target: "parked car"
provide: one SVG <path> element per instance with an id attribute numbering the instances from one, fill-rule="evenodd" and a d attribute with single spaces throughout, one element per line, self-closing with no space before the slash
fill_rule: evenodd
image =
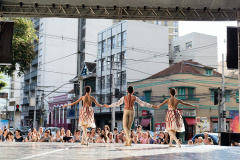
<path id="1" fill-rule="evenodd" d="M 218 145 L 218 134 L 216 133 L 208 133 L 209 137 L 211 137 L 213 141 L 214 146 L 215 145 Z M 202 133 L 194 135 L 192 139 L 193 143 L 195 142 L 195 138 L 202 137 L 204 140 L 204 133 Z"/>
<path id="2" fill-rule="evenodd" d="M 22 133 L 22 135 L 27 135 L 29 133 L 27 132 L 31 130 L 32 129 L 28 126 L 22 126 L 18 129 L 20 129 Z"/>
<path id="3" fill-rule="evenodd" d="M 57 127 L 47 127 L 45 130 L 45 131 L 49 129 L 50 129 L 53 137 L 56 135 L 56 131 L 61 129 Z"/>

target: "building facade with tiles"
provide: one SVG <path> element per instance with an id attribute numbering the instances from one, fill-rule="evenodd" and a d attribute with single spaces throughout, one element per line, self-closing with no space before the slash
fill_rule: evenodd
<path id="1" fill-rule="evenodd" d="M 178 105 L 184 119 L 185 127 L 185 131 L 179 136 L 186 141 L 192 138 L 193 135 L 197 133 L 208 132 L 217 132 L 218 114 L 218 106 L 214 105 L 214 92 L 217 88 L 222 86 L 222 81 L 221 74 L 215 71 L 215 69 L 211 67 L 203 65 L 197 62 L 187 61 L 182 61 L 148 78 L 142 80 L 129 83 L 127 84 L 134 86 L 135 90 L 135 94 L 139 96 L 142 100 L 146 100 L 147 102 L 158 105 L 166 99 L 170 98 L 169 89 L 172 88 L 176 88 L 177 92 L 177 98 L 192 104 L 199 105 L 199 109 Z M 233 117 L 233 113 L 238 112 L 238 93 L 237 91 L 238 87 L 237 78 L 232 78 L 226 77 L 225 80 L 226 99 L 227 121 L 227 131 L 232 131 L 237 132 L 236 127 L 235 130 L 232 122 L 236 119 Z M 152 124 L 146 123 L 146 125 L 151 125 L 153 130 L 165 130 L 165 117 L 167 109 L 167 105 L 165 105 L 159 109 L 151 109 L 150 113 L 154 114 L 152 115 Z M 148 108 L 139 108 L 138 113 L 140 119 L 148 119 L 143 115 Z M 137 118 L 137 112 L 136 115 Z"/>

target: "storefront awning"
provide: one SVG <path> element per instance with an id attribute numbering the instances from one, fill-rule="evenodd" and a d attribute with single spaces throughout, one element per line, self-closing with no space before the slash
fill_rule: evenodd
<path id="1" fill-rule="evenodd" d="M 185 118 L 186 121 L 188 125 L 196 125 L 197 124 L 195 118 Z"/>
<path id="2" fill-rule="evenodd" d="M 146 119 L 142 119 L 141 124 L 141 126 L 146 127 L 148 127 L 150 123 L 150 119 L 148 118 Z"/>
<path id="3" fill-rule="evenodd" d="M 214 121 L 218 122 L 218 118 L 211 118 L 214 123 Z M 226 118 L 226 121 L 232 121 L 232 118 Z"/>

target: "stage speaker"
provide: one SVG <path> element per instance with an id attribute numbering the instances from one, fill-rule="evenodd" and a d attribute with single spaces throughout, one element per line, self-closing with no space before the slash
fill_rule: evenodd
<path id="1" fill-rule="evenodd" d="M 231 146 L 231 143 L 232 141 L 240 143 L 240 133 L 233 133 L 225 132 L 221 132 L 221 138 L 220 142 L 221 140 L 221 145 L 224 146 Z"/>
<path id="2" fill-rule="evenodd" d="M 238 69 L 238 34 L 237 27 L 227 27 L 227 68 L 230 69 Z"/>
<path id="3" fill-rule="evenodd" d="M 0 65 L 10 65 L 11 63 L 11 50 L 12 42 L 13 30 L 14 22 L 2 21 L 0 21 Z"/>

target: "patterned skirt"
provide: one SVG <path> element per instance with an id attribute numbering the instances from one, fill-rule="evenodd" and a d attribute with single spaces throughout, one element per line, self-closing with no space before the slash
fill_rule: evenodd
<path id="1" fill-rule="evenodd" d="M 168 109 L 166 116 L 166 131 L 174 130 L 175 131 L 179 132 L 183 132 L 185 131 L 185 127 L 184 124 L 183 119 L 179 111 L 179 110 Z"/>
<path id="2" fill-rule="evenodd" d="M 80 110 L 79 119 L 79 126 L 83 126 L 89 128 L 87 127 L 96 128 L 94 117 L 94 112 L 92 107 L 90 106 L 91 107 L 87 107 L 83 106 Z"/>

